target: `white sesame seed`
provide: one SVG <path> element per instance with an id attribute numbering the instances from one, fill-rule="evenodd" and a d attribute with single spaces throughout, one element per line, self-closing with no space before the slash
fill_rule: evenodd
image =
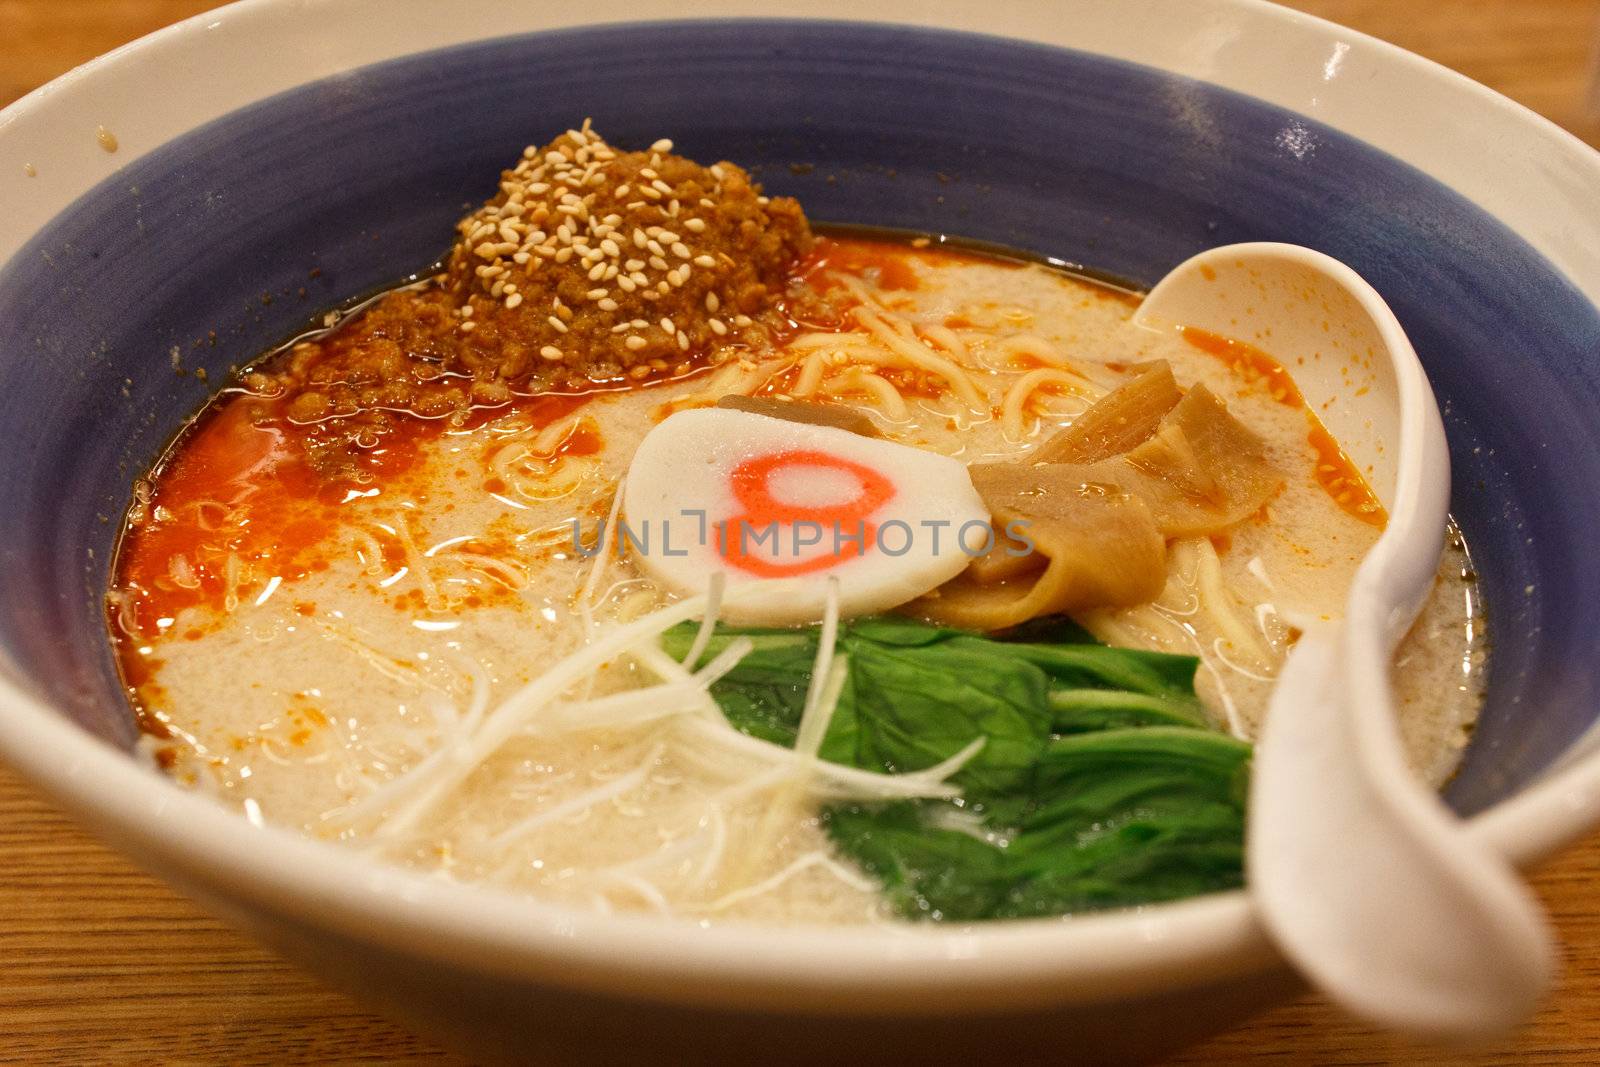
<path id="1" fill-rule="evenodd" d="M 672 253 L 681 259 L 690 259 L 692 255 L 691 250 L 682 241 L 672 243 L 671 247 Z"/>
<path id="2" fill-rule="evenodd" d="M 673 142 L 669 139 L 664 138 L 656 141 L 650 146 L 650 150 L 654 152 L 670 152 L 673 147 Z"/>
<path id="3" fill-rule="evenodd" d="M 634 292 L 637 287 L 636 283 L 628 275 L 619 275 L 616 279 L 617 285 L 626 292 Z"/>
<path id="4" fill-rule="evenodd" d="M 465 321 L 460 324 L 460 330 L 463 332 L 470 332 L 476 328 L 476 323 L 472 321 Z"/>
<path id="5" fill-rule="evenodd" d="M 705 298 L 705 305 L 708 312 L 714 313 L 719 310 L 720 300 L 715 292 L 708 291 Z"/>
<path id="6" fill-rule="evenodd" d="M 637 335 L 630 335 L 624 342 L 625 346 L 630 350 L 637 351 L 645 347 L 648 343 L 645 338 Z"/>
<path id="7" fill-rule="evenodd" d="M 670 269 L 668 262 L 659 255 L 652 255 L 649 260 L 649 265 L 657 270 L 666 271 Z"/>
<path id="8" fill-rule="evenodd" d="M 662 331 L 670 335 L 675 333 L 676 329 L 672 320 L 668 317 L 663 317 L 659 323 Z"/>
<path id="9" fill-rule="evenodd" d="M 676 337 L 679 348 L 683 351 L 688 351 L 690 344 L 690 340 L 684 331 L 678 331 Z"/>
<path id="10" fill-rule="evenodd" d="M 624 264 L 625 268 L 631 272 L 641 270 L 646 266 L 646 261 L 635 258 L 630 258 Z"/>
<path id="11" fill-rule="evenodd" d="M 708 225 L 704 220 L 697 218 L 691 218 L 684 220 L 683 226 L 694 233 L 703 233 Z"/>
<path id="12" fill-rule="evenodd" d="M 747 315 L 739 314 L 734 319 L 735 326 L 742 328 L 748 327 L 752 324 L 752 320 Z"/>
<path id="13" fill-rule="evenodd" d="M 679 235 L 673 232 L 663 229 L 657 228 L 657 232 L 652 235 L 665 244 L 671 244 L 679 241 Z"/>
<path id="14" fill-rule="evenodd" d="M 568 332 L 568 328 L 564 322 L 555 315 L 547 316 L 547 321 L 551 327 L 555 329 L 560 333 L 564 333 Z"/>
<path id="15" fill-rule="evenodd" d="M 711 256 L 702 254 L 694 258 L 692 262 L 696 265 L 705 268 L 711 268 L 716 266 L 716 260 Z"/>
<path id="16" fill-rule="evenodd" d="M 630 191 L 630 185 L 626 183 L 617 186 L 614 192 L 614 195 L 619 198 L 627 196 Z"/>
<path id="17" fill-rule="evenodd" d="M 719 336 L 724 336 L 727 332 L 727 327 L 720 319 L 712 317 L 707 320 L 710 327 L 715 334 Z"/>
<path id="18" fill-rule="evenodd" d="M 609 238 L 605 238 L 601 243 L 600 248 L 608 255 L 614 257 L 620 256 L 621 250 L 617 243 Z"/>
<path id="19" fill-rule="evenodd" d="M 603 288 L 594 288 L 587 291 L 587 298 L 593 301 L 598 301 L 608 295 L 608 290 Z"/>
<path id="20" fill-rule="evenodd" d="M 560 349 L 552 345 L 545 345 L 540 350 L 540 355 L 547 360 L 554 361 L 558 361 L 563 358 L 563 354 Z"/>
<path id="21" fill-rule="evenodd" d="M 606 311 L 617 311 L 619 304 L 613 299 L 606 297 L 597 301 L 597 306 Z"/>
<path id="22" fill-rule="evenodd" d="M 519 293 L 513 293 L 505 299 L 505 306 L 507 310 L 512 310 L 519 306 L 523 301 L 523 296 Z"/>
<path id="23" fill-rule="evenodd" d="M 589 280 L 594 281 L 598 280 L 604 275 L 606 268 L 604 261 L 602 260 L 593 265 L 588 273 Z"/>

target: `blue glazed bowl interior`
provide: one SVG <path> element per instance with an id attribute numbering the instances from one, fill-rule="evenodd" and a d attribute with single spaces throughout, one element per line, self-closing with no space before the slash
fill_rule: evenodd
<path id="1" fill-rule="evenodd" d="M 814 219 L 942 232 L 1013 246 L 1149 284 L 1191 253 L 1222 243 L 1268 239 L 1314 246 L 1353 265 L 1390 301 L 1425 363 L 1444 410 L 1454 463 L 1453 507 L 1482 573 L 1492 647 L 1489 702 L 1449 801 L 1470 814 L 1519 789 L 1592 724 L 1600 707 L 1600 659 L 1590 654 L 1600 626 L 1600 575 L 1586 537 L 1600 522 L 1600 317 L 1592 305 L 1516 234 L 1442 185 L 1362 143 L 1287 111 L 1202 83 L 1089 54 L 955 32 L 800 21 L 657 23 L 545 33 L 421 54 L 317 82 L 228 115 L 134 162 L 71 206 L 0 271 L 0 648 L 39 693 L 98 735 L 127 746 L 135 734 L 106 643 L 101 595 L 130 485 L 228 373 L 332 306 L 431 264 L 449 244 L 455 218 L 493 191 L 499 170 L 523 148 L 589 116 L 613 143 L 638 146 L 669 135 L 688 156 L 750 165 L 771 192 L 798 196 Z"/>

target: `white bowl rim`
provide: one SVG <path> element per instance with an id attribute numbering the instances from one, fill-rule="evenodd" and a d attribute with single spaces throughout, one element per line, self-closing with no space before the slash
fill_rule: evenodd
<path id="1" fill-rule="evenodd" d="M 713 928 L 583 912 L 378 865 L 352 852 L 277 828 L 258 828 L 203 796 L 182 789 L 66 720 L 11 679 L 21 673 L 0 659 L 0 756 L 55 801 L 144 862 L 212 901 L 236 900 L 370 943 L 468 969 L 652 1000 L 835 1013 L 942 1013 L 1094 1002 L 1259 972 L 1279 962 L 1241 891 L 1115 914 L 957 928 Z M 1600 304 L 1600 247 L 1581 196 L 1600 185 L 1600 155 L 1558 127 L 1458 74 L 1364 35 L 1257 0 L 1064 0 L 1053 5 L 960 3 L 955 0 L 880 0 L 869 20 L 960 29 L 1073 47 L 1172 70 L 1297 110 L 1413 164 L 1500 218 L 1550 260 L 1592 301 Z M 587 5 L 575 19 L 564 4 L 506 5 L 487 0 L 246 0 L 177 24 L 92 61 L 0 111 L 0 141 L 9 159 L 35 162 L 41 178 L 0 173 L 0 200 L 16 207 L 0 219 L 0 263 L 10 258 L 40 226 L 114 170 L 193 127 L 272 93 L 385 58 L 509 34 L 576 25 L 673 18 L 682 8 L 672 0 Z M 1589 752 L 1473 820 L 1473 827 L 1515 862 L 1532 863 L 1600 823 L 1600 754 Z M 1372 100 L 1387 92 L 1422 111 L 1441 101 L 1465 107 L 1474 129 L 1420 131 Z M 1218 62 L 1229 45 L 1245 32 L 1270 32 L 1285 62 L 1270 67 Z M 789 7 L 785 16 L 859 20 L 859 5 L 847 0 L 813 0 Z M 319 47 L 302 69 L 263 63 L 259 57 L 314 33 Z M 762 10 L 747 0 L 710 0 L 695 6 L 695 17 L 749 16 Z M 115 129 L 127 152 L 107 156 L 91 143 L 98 123 Z M 127 90 L 156 65 L 165 79 L 160 100 Z M 1557 194 L 1541 201 L 1520 184 L 1540 176 Z M 1174 34 L 1144 31 L 1189 19 L 1182 51 Z M 1468 152 L 1499 136 L 1523 151 Z M 1306 92 L 1311 56 L 1326 75 L 1316 94 Z"/>

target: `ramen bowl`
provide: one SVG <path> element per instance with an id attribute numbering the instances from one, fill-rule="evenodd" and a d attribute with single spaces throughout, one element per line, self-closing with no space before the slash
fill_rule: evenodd
<path id="1" fill-rule="evenodd" d="M 887 0 L 863 23 L 857 6 L 829 0 L 792 6 L 793 19 L 755 19 L 757 4 L 707 2 L 686 22 L 668 2 L 601 5 L 251 0 L 179 24 L 71 73 L 0 113 L 0 568 L 0 757 L 116 847 L 333 984 L 479 1056 L 555 1062 L 899 1056 L 1149 1058 L 1230 1023 L 1298 988 L 1239 893 L 1061 921 L 855 929 L 713 928 L 583 912 L 406 872 L 242 817 L 173 784 L 132 756 L 136 730 L 107 642 L 103 591 L 131 484 L 228 372 L 336 305 L 429 266 L 463 210 L 486 196 L 504 159 L 589 115 L 619 145 L 671 136 L 689 157 L 741 161 L 773 192 L 799 196 L 814 219 L 963 235 L 1147 284 L 1201 248 L 1254 239 L 1307 244 L 1351 264 L 1391 303 L 1427 368 L 1445 415 L 1454 465 L 1453 506 L 1481 572 L 1493 646 L 1487 706 L 1447 801 L 1515 862 L 1533 863 L 1600 823 L 1600 766 L 1587 741 L 1600 710 L 1600 572 L 1587 537 L 1600 520 L 1600 156 L 1534 114 L 1446 70 L 1359 34 L 1253 0 L 1160 0 L 994 5 Z"/>

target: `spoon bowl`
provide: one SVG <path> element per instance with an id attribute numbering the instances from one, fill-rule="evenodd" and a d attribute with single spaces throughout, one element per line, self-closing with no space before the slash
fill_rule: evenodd
<path id="1" fill-rule="evenodd" d="M 1549 933 L 1536 904 L 1507 862 L 1482 844 L 1406 766 L 1397 726 L 1389 675 L 1393 654 L 1432 588 L 1442 549 L 1449 498 L 1449 459 L 1438 404 L 1415 352 L 1388 305 L 1357 273 L 1331 257 L 1300 246 L 1262 242 L 1218 247 L 1184 261 L 1151 290 L 1134 319 L 1152 330 L 1198 327 L 1272 351 L 1285 361 L 1309 407 L 1341 443 L 1388 511 L 1388 524 L 1357 570 L 1341 619 L 1292 621 L 1303 631 L 1277 679 L 1254 759 L 1247 852 L 1248 885 L 1255 909 L 1279 947 L 1308 978 L 1350 1011 L 1381 1025 L 1436 1038 L 1469 1039 L 1499 1032 L 1525 1018 L 1550 980 L 1553 955 Z"/>

